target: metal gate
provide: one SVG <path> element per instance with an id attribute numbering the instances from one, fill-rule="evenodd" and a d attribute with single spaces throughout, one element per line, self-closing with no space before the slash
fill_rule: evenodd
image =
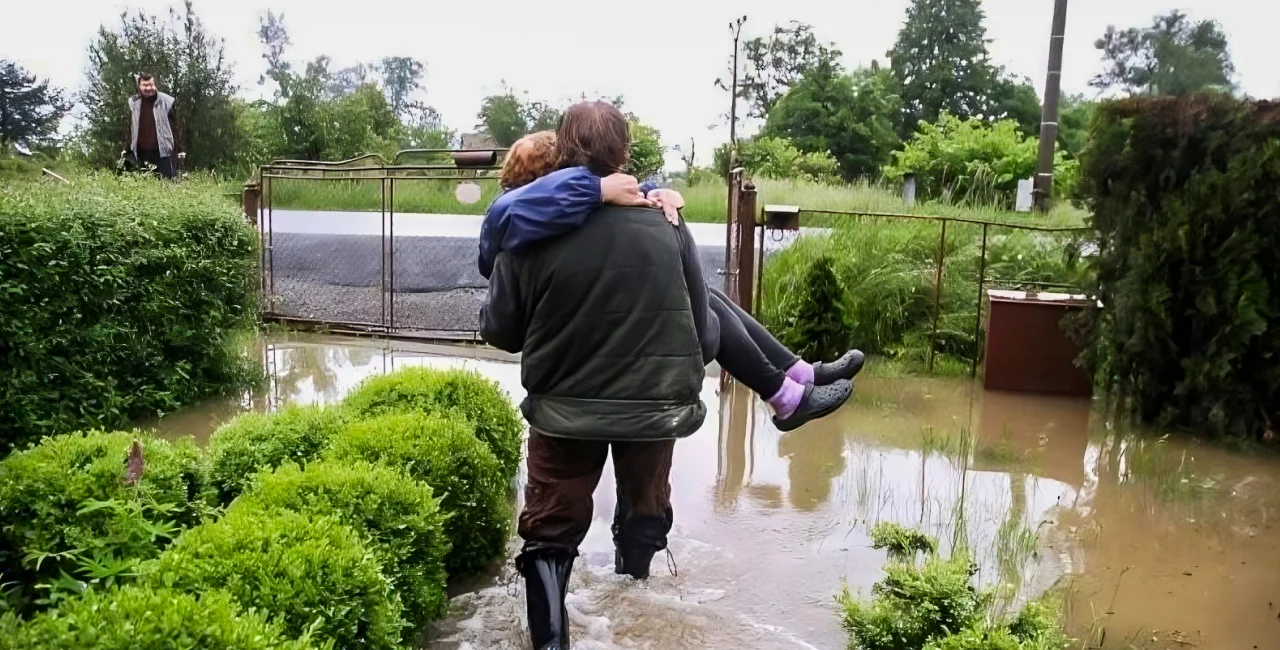
<path id="1" fill-rule="evenodd" d="M 502 150 L 405 150 L 389 162 L 375 154 L 334 162 L 280 160 L 260 168 L 259 183 L 245 186 L 244 213 L 256 222 L 261 240 L 261 278 L 262 308 L 264 320 L 336 331 L 440 339 L 476 340 L 478 313 L 487 284 L 476 268 L 476 241 L 484 210 L 497 192 Z"/>

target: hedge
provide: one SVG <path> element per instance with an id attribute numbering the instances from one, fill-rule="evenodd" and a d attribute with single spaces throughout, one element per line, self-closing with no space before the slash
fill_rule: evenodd
<path id="1" fill-rule="evenodd" d="M 319 406 L 291 406 L 271 414 L 245 414 L 222 426 L 211 437 L 208 449 L 210 461 L 210 479 L 222 504 L 228 504 L 241 492 L 260 470 L 273 469 L 288 461 L 304 463 L 318 457 L 343 428 L 345 421 L 341 410 Z"/>
<path id="2" fill-rule="evenodd" d="M 1280 321 L 1280 170 L 1280 103 L 1244 101 L 1225 95 L 1195 95 L 1178 98 L 1135 98 L 1102 105 L 1082 160 L 1081 193 L 1086 199 L 1099 240 L 1099 254 L 1091 260 L 1097 272 L 1097 295 L 1103 307 L 1091 313 L 1084 327 L 1090 365 L 1103 388 L 1114 388 L 1125 405 L 1144 422 L 1218 436 L 1262 437 L 1280 421 L 1280 335 L 1270 325 Z"/>
<path id="3" fill-rule="evenodd" d="M 256 234 L 214 182 L 163 183 L 141 178 L 88 175 L 71 184 L 14 183 L 0 195 L 0 367 L 0 451 L 51 435 L 83 429 L 122 427 L 134 416 L 172 410 L 247 380 L 249 361 L 231 344 L 256 318 Z"/>
<path id="4" fill-rule="evenodd" d="M 382 567 L 360 535 L 334 518 L 282 511 L 264 512 L 245 509 L 187 531 L 172 547 L 140 568 L 141 580 L 151 587 L 167 587 L 190 593 L 224 590 L 241 608 L 258 610 L 280 625 L 287 635 L 297 638 L 309 632 L 317 642 L 333 641 L 335 648 L 367 648 L 375 650 L 398 648 L 402 629 L 401 602 L 381 572 Z"/>
<path id="5" fill-rule="evenodd" d="M 521 416 L 506 393 L 494 382 L 477 373 L 461 370 L 439 370 L 427 368 L 411 368 L 367 379 L 344 400 L 344 405 L 359 417 L 368 417 L 393 413 L 414 411 L 432 414 L 458 413 L 475 424 L 475 434 L 489 449 L 499 461 L 504 482 L 510 483 L 516 475 L 520 464 L 523 426 Z"/>
<path id="6" fill-rule="evenodd" d="M 395 414 L 355 423 L 336 439 L 326 458 L 340 462 L 367 461 L 404 469 L 411 475 L 427 483 L 440 498 L 442 507 L 448 518 L 445 528 L 452 547 L 445 564 L 451 574 L 464 574 L 485 568 L 504 552 L 512 515 L 506 498 L 507 490 L 500 466 L 489 449 L 477 439 L 469 422 L 421 414 Z"/>
<path id="7" fill-rule="evenodd" d="M 404 602 L 406 618 L 415 626 L 405 633 L 418 632 L 428 622 L 443 615 L 447 606 L 445 558 L 451 548 L 444 531 L 445 517 L 429 486 L 395 469 L 363 463 L 338 463 L 321 461 L 309 464 L 304 470 L 291 463 L 264 477 L 229 510 L 280 508 L 313 515 L 332 515 L 373 542 L 372 547 L 382 563 L 383 571 Z"/>
<path id="8" fill-rule="evenodd" d="M 14 581 L 31 588 L 58 578 L 62 572 L 87 580 L 79 561 L 95 560 L 114 567 L 117 574 L 126 575 L 136 560 L 155 556 L 182 528 L 196 524 L 207 509 L 204 471 L 199 452 L 190 440 L 172 443 L 143 434 L 90 432 L 69 434 L 45 439 L 38 447 L 14 453 L 0 463 L 0 560 L 3 581 Z M 130 486 L 127 462 L 134 440 L 139 441 L 142 452 L 142 472 L 136 483 Z M 29 600 L 36 590 L 30 589 L 23 600 Z"/>
<path id="9" fill-rule="evenodd" d="M 323 646 L 305 640 L 298 641 L 287 638 L 278 626 L 268 623 L 260 613 L 239 610 L 226 594 L 214 591 L 195 596 L 168 590 L 132 586 L 121 589 L 91 590 L 83 596 L 23 623 L 11 618 L 0 622 L 0 650 L 65 650 L 75 648 L 107 650 L 318 650 Z"/>

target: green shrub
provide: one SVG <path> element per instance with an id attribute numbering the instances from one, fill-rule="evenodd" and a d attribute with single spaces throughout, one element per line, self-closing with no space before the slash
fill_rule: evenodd
<path id="1" fill-rule="evenodd" d="M 871 529 L 870 536 L 873 543 L 873 548 L 887 550 L 891 556 L 912 558 L 919 552 L 930 554 L 937 552 L 937 540 L 915 529 L 910 529 L 893 522 L 880 522 Z"/>
<path id="2" fill-rule="evenodd" d="M 246 488 L 259 470 L 271 470 L 289 461 L 303 464 L 318 457 L 342 429 L 345 421 L 341 410 L 319 406 L 292 406 L 270 414 L 251 413 L 240 416 L 218 429 L 210 439 L 208 452 L 210 460 L 210 480 L 223 504 L 229 503 Z"/>
<path id="3" fill-rule="evenodd" d="M 961 119 L 944 113 L 936 123 L 921 122 L 903 150 L 893 153 L 894 161 L 883 170 L 887 178 L 899 179 L 909 175 L 916 175 L 919 196 L 983 204 L 1012 205 L 1016 194 L 1018 181 L 1032 177 L 1036 171 L 1039 140 L 1023 136 L 1017 121 L 1009 119 L 992 124 L 978 118 Z M 1071 167 L 1063 153 L 1058 152 L 1054 169 Z"/>
<path id="4" fill-rule="evenodd" d="M 195 180 L 178 184 L 131 177 L 93 175 L 77 178 L 75 184 L 17 183 L 0 193 L 0 329 L 0 350 L 5 350 L 5 372 L 0 375 L 0 451 L 48 435 L 89 428 L 122 427 L 130 417 L 167 411 L 246 381 L 249 361 L 232 344 L 256 319 L 256 235 L 234 203 L 223 197 L 217 184 Z"/>
<path id="5" fill-rule="evenodd" d="M 910 564 L 892 563 L 885 568 L 886 577 L 872 587 L 873 599 L 869 604 L 856 599 L 846 591 L 840 599 L 844 612 L 844 626 L 852 638 L 851 648 L 859 650 L 913 650 L 977 624 L 984 614 L 989 599 L 974 589 L 970 582 L 973 571 L 968 561 L 930 557 L 920 568 Z"/>
<path id="6" fill-rule="evenodd" d="M 344 405 L 359 417 L 369 417 L 391 413 L 415 411 L 430 414 L 456 412 L 474 423 L 476 436 L 485 443 L 500 463 L 503 481 L 509 484 L 517 473 L 520 461 L 523 426 L 521 416 L 506 393 L 494 382 L 475 372 L 460 370 L 438 370 L 427 368 L 410 368 L 368 379 L 344 400 Z"/>
<path id="7" fill-rule="evenodd" d="M 65 650 L 76 648 L 99 650 L 167 650 L 175 648 L 221 650 L 305 650 L 324 647 L 308 640 L 297 641 L 287 638 L 276 625 L 268 623 L 260 613 L 239 610 L 226 594 L 214 590 L 195 596 L 168 590 L 132 586 L 121 589 L 93 590 L 25 623 L 0 623 L 0 650 Z"/>
<path id="8" fill-rule="evenodd" d="M 794 317 L 794 326 L 787 329 L 788 347 L 810 362 L 832 361 L 838 358 L 848 349 L 847 312 L 848 293 L 840 279 L 836 274 L 831 257 L 823 256 L 815 260 L 805 273 L 804 284 L 805 290 L 801 296 Z"/>
<path id="9" fill-rule="evenodd" d="M 15 581 L 21 585 L 21 601 L 52 600 L 83 587 L 82 582 L 110 583 L 129 575 L 138 561 L 155 555 L 184 527 L 196 524 L 206 510 L 204 469 L 198 451 L 190 441 L 172 443 L 142 434 L 89 432 L 50 437 L 32 449 L 12 453 L 0 465 L 0 582 Z M 134 485 L 128 485 L 127 459 L 135 439 L 141 442 L 143 472 Z"/>
<path id="10" fill-rule="evenodd" d="M 468 422 L 415 413 L 383 416 L 354 424 L 336 439 L 326 458 L 342 462 L 362 460 L 404 469 L 412 476 L 427 483 L 440 498 L 442 508 L 448 517 L 445 528 L 452 547 L 445 564 L 451 574 L 473 572 L 484 568 L 503 553 L 509 533 L 511 513 L 506 497 L 507 491 L 499 465 L 493 455 L 475 436 Z"/>
<path id="11" fill-rule="evenodd" d="M 158 558 L 139 567 L 142 580 L 152 587 L 167 587 L 195 594 L 222 589 L 242 608 L 257 610 L 281 626 L 287 635 L 297 638 L 309 631 L 318 642 L 332 641 L 336 648 L 398 649 L 403 624 L 400 601 L 382 574 L 380 564 L 359 534 L 332 518 L 281 511 L 267 513 L 245 509 L 188 531 Z"/>
<path id="12" fill-rule="evenodd" d="M 444 531 L 445 517 L 429 486 L 391 468 L 363 463 L 338 463 L 321 461 L 309 464 L 305 470 L 288 463 L 262 479 L 234 503 L 230 510 L 279 508 L 314 515 L 331 515 L 374 542 L 373 549 L 381 561 L 384 573 L 404 603 L 406 616 L 415 627 L 406 632 L 420 631 L 427 622 L 444 614 L 447 606 L 445 560 L 450 545 Z"/>
<path id="13" fill-rule="evenodd" d="M 1280 424 L 1280 339 L 1274 327 L 1280 320 L 1280 194 L 1280 104 L 1239 100 L 1227 95 L 1196 95 L 1177 98 L 1137 98 L 1101 105 L 1082 163 L 1080 193 L 1091 210 L 1100 243 L 1099 253 L 1089 260 L 1097 272 L 1097 295 L 1102 308 L 1092 313 L 1087 326 L 1088 359 L 1100 386 L 1117 391 L 1121 403 L 1145 423 L 1188 429 L 1211 436 L 1264 437 Z"/>

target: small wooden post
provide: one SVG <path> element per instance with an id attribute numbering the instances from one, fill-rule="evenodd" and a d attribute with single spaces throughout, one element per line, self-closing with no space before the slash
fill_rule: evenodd
<path id="1" fill-rule="evenodd" d="M 259 220 L 259 211 L 261 199 L 261 185 L 253 180 L 250 180 L 245 183 L 242 193 L 242 207 L 244 215 L 247 221 L 256 228 Z"/>
<path id="2" fill-rule="evenodd" d="M 738 202 L 738 209 L 733 227 L 737 229 L 737 241 L 739 249 L 736 272 L 737 296 L 738 305 L 749 314 L 753 314 L 753 305 L 756 255 L 754 250 L 757 207 L 757 192 L 753 183 L 749 181 L 743 183 Z"/>

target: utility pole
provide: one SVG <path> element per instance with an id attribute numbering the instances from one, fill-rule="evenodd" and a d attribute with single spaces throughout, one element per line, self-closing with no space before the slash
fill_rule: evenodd
<path id="1" fill-rule="evenodd" d="M 730 172 L 733 166 L 733 160 L 736 156 L 737 151 L 736 128 L 737 119 L 736 110 L 738 95 L 740 39 L 742 28 L 747 19 L 745 15 L 729 24 L 733 40 L 732 69 L 732 78 L 730 90 L 731 99 L 730 116 Z"/>
<path id="2" fill-rule="evenodd" d="M 1051 33 L 1049 61 L 1046 83 L 1039 143 L 1038 165 L 1033 194 L 1036 208 L 1041 211 L 1046 211 L 1050 208 L 1053 186 L 1053 168 L 1058 131 L 1059 108 L 1064 42 L 1067 12 L 1067 0 L 1055 0 L 1055 5 Z"/>

